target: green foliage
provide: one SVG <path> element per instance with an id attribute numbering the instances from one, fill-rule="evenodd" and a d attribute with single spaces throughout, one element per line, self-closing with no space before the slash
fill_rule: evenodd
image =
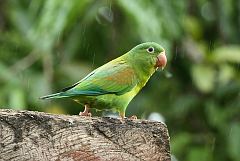
<path id="1" fill-rule="evenodd" d="M 147 118 L 151 112 L 161 113 L 164 117 L 168 126 L 171 137 L 172 154 L 179 160 L 194 161 L 203 160 L 208 161 L 219 160 L 239 161 L 240 137 L 240 122 L 239 118 L 240 108 L 240 25 L 239 4 L 237 0 L 208 1 L 204 0 L 183 0 L 179 1 L 171 0 L 140 0 L 136 1 L 122 0 L 83 0 L 79 1 L 75 0 L 67 1 L 51 0 L 47 1 L 41 0 L 36 1 L 24 0 L 5 0 L 0 2 L 0 107 L 20 109 L 39 110 L 48 112 L 77 114 L 83 108 L 69 100 L 56 100 L 49 102 L 40 101 L 37 97 L 54 92 L 79 80 L 95 68 L 124 53 L 137 44 L 147 41 L 154 41 L 163 45 L 166 49 L 168 60 L 168 66 L 164 72 L 157 72 L 139 95 L 131 102 L 127 111 L 127 115 L 135 114 Z"/>

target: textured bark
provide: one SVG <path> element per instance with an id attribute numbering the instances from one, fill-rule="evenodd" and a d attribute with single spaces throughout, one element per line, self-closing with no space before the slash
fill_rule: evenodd
<path id="1" fill-rule="evenodd" d="M 80 160 L 92 160 L 96 161 L 107 160 L 149 160 L 153 161 L 157 160 L 164 161 L 170 161 L 170 156 L 169 137 L 166 125 L 162 123 L 158 122 L 142 120 L 136 120 L 132 121 L 127 119 L 122 122 L 118 119 L 102 117 L 86 117 L 63 115 L 48 114 L 40 112 L 6 110 L 5 110 L 1 109 L 0 112 L 0 161 L 5 160 L 14 160 L 18 161 L 25 160 Z"/>

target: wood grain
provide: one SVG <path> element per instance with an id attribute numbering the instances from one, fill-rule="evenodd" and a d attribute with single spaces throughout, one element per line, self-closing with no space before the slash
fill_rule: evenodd
<path id="1" fill-rule="evenodd" d="M 119 119 L 102 117 L 89 117 L 62 115 L 50 114 L 40 112 L 26 111 L 17 111 L 4 109 L 0 109 L 0 161 L 10 160 L 13 161 L 37 160 L 42 161 L 46 160 L 55 161 L 86 161 L 90 160 L 94 161 L 111 160 L 129 160 L 170 161 L 170 154 L 169 137 L 166 125 L 162 123 L 158 122 L 143 120 L 130 120 L 126 119 L 122 123 Z"/>

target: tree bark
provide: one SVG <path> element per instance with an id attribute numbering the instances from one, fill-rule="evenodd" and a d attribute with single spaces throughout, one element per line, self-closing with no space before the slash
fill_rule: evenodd
<path id="1" fill-rule="evenodd" d="M 38 161 L 51 160 L 57 161 L 64 160 L 81 160 L 79 161 L 90 160 L 98 161 L 105 160 L 131 160 L 170 161 L 170 154 L 169 137 L 166 125 L 159 122 L 144 120 L 133 120 L 125 119 L 123 122 L 116 118 L 100 117 L 88 117 L 63 115 L 49 114 L 40 112 L 26 111 L 17 111 L 6 109 L 0 109 L 0 161 L 11 160 L 21 161 L 30 160 L 40 160 Z"/>

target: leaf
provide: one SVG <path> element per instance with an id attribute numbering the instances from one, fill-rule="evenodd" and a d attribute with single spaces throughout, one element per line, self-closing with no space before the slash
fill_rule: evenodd
<path id="1" fill-rule="evenodd" d="M 26 107 L 26 102 L 24 92 L 22 89 L 18 88 L 15 88 L 11 89 L 11 92 L 9 96 L 10 97 L 9 100 L 9 107 L 13 109 L 22 110 Z"/>
<path id="2" fill-rule="evenodd" d="M 206 147 L 192 147 L 190 153 L 189 152 L 187 159 L 188 157 L 187 161 L 207 161 L 212 160 L 211 157 L 212 159 L 211 155 L 212 153 L 210 148 L 208 147 L 204 148 Z"/>
<path id="3" fill-rule="evenodd" d="M 210 92 L 214 89 L 214 85 L 216 72 L 213 67 L 209 66 L 204 66 L 203 64 L 201 65 L 194 65 L 192 68 L 191 73 L 193 81 L 197 88 L 202 92 L 206 93 Z"/>
<path id="4" fill-rule="evenodd" d="M 228 134 L 228 147 L 230 147 L 226 149 L 228 149 L 228 152 L 233 160 L 238 161 L 240 161 L 239 155 L 240 143 L 240 136 L 239 138 L 240 132 L 240 123 L 235 123 L 231 125 L 230 130 Z"/>
<path id="5" fill-rule="evenodd" d="M 223 46 L 218 48 L 213 51 L 213 54 L 211 58 L 213 61 L 217 63 L 222 62 L 223 62 L 240 63 L 240 46 L 234 45 L 231 45 L 227 46 Z"/>
<path id="6" fill-rule="evenodd" d="M 189 147 L 190 143 L 192 142 L 192 138 L 191 134 L 187 133 L 183 133 L 182 131 L 182 133 L 174 135 L 173 134 L 173 138 L 171 138 L 171 149 L 172 153 L 178 156 L 182 155 L 182 149 L 186 148 L 184 147 Z"/>
<path id="7" fill-rule="evenodd" d="M 202 27 L 200 22 L 198 21 L 200 20 L 192 16 L 188 16 L 186 17 L 185 17 L 183 21 L 184 29 L 186 29 L 186 32 L 192 36 L 192 37 L 196 39 L 200 39 L 201 38 L 203 34 L 202 33 Z"/>
<path id="8" fill-rule="evenodd" d="M 44 107 L 44 111 L 48 113 L 59 114 L 66 114 L 66 113 L 65 109 L 61 106 L 57 104 L 54 104 L 46 107 Z"/>
<path id="9" fill-rule="evenodd" d="M 213 126 L 214 127 L 219 129 L 219 131 L 223 130 L 224 131 L 226 130 L 222 127 L 225 127 L 227 120 L 227 112 L 224 110 L 220 108 L 219 107 L 214 101 L 208 101 L 210 102 L 206 102 L 205 111 L 206 115 L 209 125 Z"/>
<path id="10" fill-rule="evenodd" d="M 225 84 L 229 82 L 234 76 L 235 73 L 234 72 L 233 66 L 232 68 L 230 65 L 225 64 L 225 65 L 220 66 L 219 77 L 218 76 L 219 81 L 221 84 Z"/>

